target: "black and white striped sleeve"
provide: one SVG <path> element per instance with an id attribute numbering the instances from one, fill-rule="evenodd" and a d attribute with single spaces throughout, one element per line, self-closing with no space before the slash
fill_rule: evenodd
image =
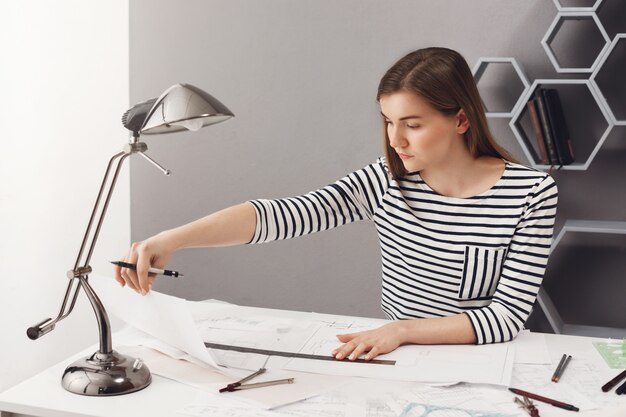
<path id="1" fill-rule="evenodd" d="M 524 213 L 517 226 L 503 265 L 501 276 L 491 303 L 487 306 L 466 312 L 470 318 L 476 334 L 477 344 L 511 341 L 522 328 L 531 311 L 542 281 L 550 252 L 557 206 L 558 194 L 556 184 L 550 176 L 546 176 L 535 188 L 529 197 Z"/>
<path id="2" fill-rule="evenodd" d="M 366 219 L 372 219 L 388 186 L 389 181 L 383 163 L 379 160 L 325 187 L 301 196 L 273 200 L 261 199 L 249 201 L 255 207 L 257 221 L 254 235 L 249 244 L 262 243 L 296 237 L 340 226 L 346 224 Z"/>

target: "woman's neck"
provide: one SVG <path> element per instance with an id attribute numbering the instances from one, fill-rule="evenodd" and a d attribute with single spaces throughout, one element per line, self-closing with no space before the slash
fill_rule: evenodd
<path id="1" fill-rule="evenodd" d="M 505 162 L 501 159 L 489 156 L 484 156 L 476 158 L 467 153 L 461 157 L 451 158 L 447 158 L 444 163 L 431 166 L 420 171 L 420 175 L 429 187 L 438 193 L 445 196 L 460 198 L 466 198 L 478 195 L 490 189 L 498 182 L 502 175 L 505 167 Z"/>

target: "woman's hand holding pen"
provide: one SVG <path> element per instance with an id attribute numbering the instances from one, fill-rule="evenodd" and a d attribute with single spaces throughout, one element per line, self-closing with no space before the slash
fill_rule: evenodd
<path id="1" fill-rule="evenodd" d="M 256 226 L 256 215 L 254 207 L 251 203 L 245 202 L 219 211 L 205 217 L 175 228 L 167 230 L 145 240 L 132 245 L 128 252 L 120 261 L 137 265 L 135 270 L 116 266 L 115 271 L 115 278 L 123 286 L 127 285 L 139 293 L 145 294 L 150 291 L 156 275 L 148 272 L 149 267 L 161 269 L 168 263 L 174 251 L 185 248 L 196 247 L 216 247 L 238 245 L 247 243 L 252 239 Z"/>
<path id="2" fill-rule="evenodd" d="M 144 295 L 150 291 L 153 283 L 156 278 L 156 274 L 148 273 L 148 269 L 151 267 L 163 268 L 170 260 L 173 250 L 168 244 L 164 233 L 160 233 L 152 237 L 141 242 L 133 243 L 127 254 L 120 260 L 137 265 L 136 271 L 132 269 L 115 266 L 115 278 L 122 286 L 126 285 L 132 289 Z"/>
<path id="3" fill-rule="evenodd" d="M 366 352 L 365 360 L 370 360 L 381 354 L 389 353 L 397 348 L 405 342 L 406 329 L 404 325 L 403 321 L 396 321 L 387 324 L 379 328 L 367 331 L 348 334 L 340 334 L 336 336 L 344 344 L 330 354 L 339 360 L 346 358 L 353 361 Z"/>

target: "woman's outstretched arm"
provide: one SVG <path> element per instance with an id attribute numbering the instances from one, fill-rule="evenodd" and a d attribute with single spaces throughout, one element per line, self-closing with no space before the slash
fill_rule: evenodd
<path id="1" fill-rule="evenodd" d="M 173 229 L 164 231 L 143 241 L 132 244 L 123 261 L 138 265 L 136 270 L 118 267 L 115 268 L 115 278 L 122 286 L 127 285 L 131 288 L 143 294 L 149 292 L 155 278 L 154 274 L 148 274 L 149 267 L 163 268 L 169 261 L 173 253 L 179 249 L 197 247 L 213 247 L 238 245 L 248 243 L 253 237 L 256 225 L 256 215 L 255 210 L 251 203 L 246 202 L 241 204 L 229 207 L 192 222 Z"/>

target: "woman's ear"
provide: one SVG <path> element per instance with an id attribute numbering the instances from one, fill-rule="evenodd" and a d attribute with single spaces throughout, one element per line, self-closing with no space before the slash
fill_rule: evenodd
<path id="1" fill-rule="evenodd" d="M 460 109 L 457 113 L 456 115 L 457 127 L 457 133 L 461 134 L 465 134 L 470 127 L 470 124 L 466 114 L 464 110 Z"/>

